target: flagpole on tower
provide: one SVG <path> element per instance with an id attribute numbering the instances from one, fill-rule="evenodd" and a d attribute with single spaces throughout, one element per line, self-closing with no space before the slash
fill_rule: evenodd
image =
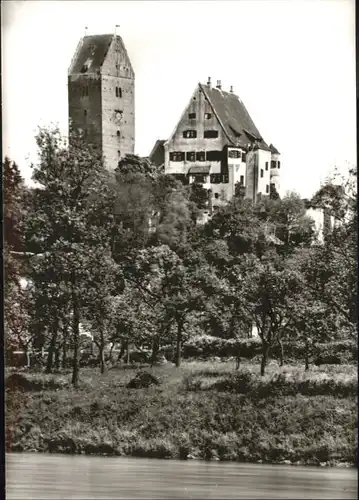
<path id="1" fill-rule="evenodd" d="M 115 36 L 117 36 L 117 28 L 120 28 L 120 25 L 116 24 L 115 27 Z"/>

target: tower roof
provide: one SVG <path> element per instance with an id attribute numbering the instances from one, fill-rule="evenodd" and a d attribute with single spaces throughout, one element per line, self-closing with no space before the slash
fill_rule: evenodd
<path id="1" fill-rule="evenodd" d="M 208 85 L 199 84 L 200 89 L 202 90 L 217 116 L 228 138 L 233 144 L 244 147 L 248 147 L 248 143 L 255 145 L 260 149 L 269 150 L 268 146 L 261 136 L 253 121 L 243 103 L 233 92 L 226 92 L 221 89 L 211 87 Z"/>
<path id="2" fill-rule="evenodd" d="M 119 35 L 109 34 L 103 34 L 101 35 L 96 35 L 84 36 L 80 41 L 74 56 L 73 57 L 69 70 L 69 74 L 90 73 L 98 73 L 105 61 L 109 49 L 113 41 L 116 40 L 120 45 L 125 55 L 128 64 L 133 72 L 132 66 L 122 39 Z"/>
<path id="3" fill-rule="evenodd" d="M 96 35 L 84 36 L 81 40 L 73 59 L 69 72 L 72 73 L 83 73 L 88 72 L 93 73 L 99 71 L 105 59 L 114 36 L 113 34 L 109 34 L 105 35 Z"/>

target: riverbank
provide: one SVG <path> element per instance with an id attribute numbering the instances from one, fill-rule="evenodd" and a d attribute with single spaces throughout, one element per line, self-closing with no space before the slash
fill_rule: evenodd
<path id="1" fill-rule="evenodd" d="M 145 389 L 126 387 L 136 374 L 134 369 L 114 368 L 102 376 L 94 369 L 82 370 L 80 388 L 72 389 L 68 373 L 49 376 L 28 373 L 25 377 L 35 385 L 24 392 L 12 389 L 6 393 L 7 447 L 8 452 L 24 451 L 165 458 L 196 459 L 306 465 L 343 465 L 356 463 L 357 443 L 357 421 L 356 398 L 357 374 L 355 365 L 322 366 L 305 373 L 302 367 L 295 366 L 280 368 L 274 363 L 268 367 L 268 374 L 263 378 L 258 376 L 258 366 L 248 365 L 235 374 L 232 363 L 186 363 L 178 370 L 171 364 L 147 370 L 157 377 L 160 383 Z"/>

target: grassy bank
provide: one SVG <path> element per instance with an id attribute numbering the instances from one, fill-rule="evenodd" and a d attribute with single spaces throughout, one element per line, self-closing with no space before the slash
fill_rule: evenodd
<path id="1" fill-rule="evenodd" d="M 246 365 L 238 372 L 234 372 L 233 363 L 185 363 L 179 370 L 170 364 L 148 370 L 159 379 L 160 384 L 144 389 L 131 389 L 126 386 L 137 373 L 134 369 L 112 369 L 103 376 L 93 369 L 83 370 L 81 386 L 77 389 L 71 388 L 69 373 L 47 376 L 40 374 L 27 374 L 26 378 L 30 383 L 25 392 L 11 389 L 6 393 L 7 431 L 7 451 L 30 451 L 118 455 L 164 458 L 233 460 L 247 462 L 318 464 L 356 463 L 357 414 L 356 407 L 357 370 L 354 365 L 320 366 L 305 374 L 302 367 L 285 367 L 281 369 L 274 363 L 268 367 L 268 374 L 263 378 L 258 377 L 258 366 Z"/>

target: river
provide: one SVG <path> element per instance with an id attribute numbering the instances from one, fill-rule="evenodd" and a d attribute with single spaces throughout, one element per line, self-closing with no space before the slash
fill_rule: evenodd
<path id="1" fill-rule="evenodd" d="M 6 455 L 6 499 L 86 499 L 262 499 L 357 499 L 357 469 L 325 468 L 255 464 L 242 464 L 226 462 L 208 462 L 106 457 L 97 457 L 23 453 Z"/>

